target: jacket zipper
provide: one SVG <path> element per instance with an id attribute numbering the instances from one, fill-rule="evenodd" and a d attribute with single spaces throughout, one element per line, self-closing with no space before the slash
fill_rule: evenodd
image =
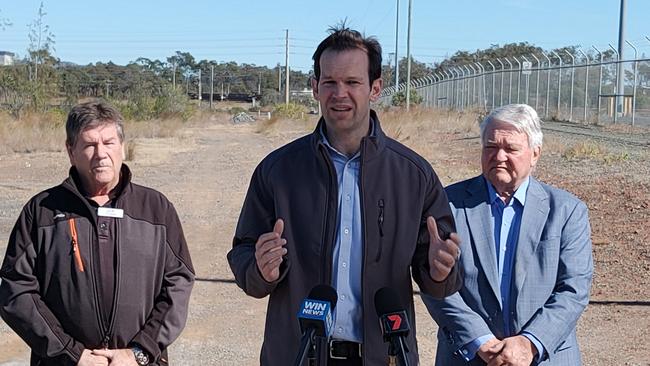
<path id="1" fill-rule="evenodd" d="M 116 266 L 114 282 L 113 297 L 113 301 L 111 313 L 109 315 L 109 327 L 105 335 L 106 344 L 113 334 L 118 303 L 118 299 L 120 291 L 120 278 L 119 274 L 121 273 L 120 248 L 120 237 L 118 233 L 120 232 L 120 228 L 119 221 L 115 221 L 116 229 L 116 236 L 115 254 L 117 259 L 116 262 Z"/>
<path id="2" fill-rule="evenodd" d="M 377 221 L 379 232 L 379 243 L 377 243 L 377 250 L 375 258 L 375 262 L 378 262 L 380 260 L 383 248 L 383 239 L 384 235 L 383 231 L 384 213 L 384 200 L 379 198 L 378 203 L 378 209 L 379 211 Z"/>
<path id="3" fill-rule="evenodd" d="M 72 241 L 72 249 L 75 263 L 77 268 L 80 272 L 84 272 L 84 265 L 82 259 L 78 242 L 78 237 L 74 218 L 71 218 L 68 220 L 69 224 Z"/>
<path id="4" fill-rule="evenodd" d="M 324 233 L 323 237 L 331 239 L 328 241 L 324 240 L 325 247 L 322 255 L 323 261 L 322 265 L 323 271 L 323 283 L 332 284 L 332 275 L 331 262 L 328 267 L 327 261 L 332 259 L 334 246 L 333 241 L 335 240 L 334 235 L 330 235 L 330 219 L 329 221 L 331 198 L 333 195 L 332 189 L 333 191 L 332 177 L 335 176 L 335 171 L 333 167 L 326 148 L 322 144 L 318 143 L 319 150 L 323 157 L 329 173 L 328 187 L 327 191 L 328 193 L 326 201 L 325 212 Z M 330 268 L 329 272 L 326 268 Z"/>
<path id="5" fill-rule="evenodd" d="M 378 203 L 378 210 L 379 208 L 378 221 L 379 230 L 380 238 L 384 236 L 383 230 L 384 214 L 384 200 L 379 198 Z"/>
<path id="6" fill-rule="evenodd" d="M 96 306 L 97 306 L 96 317 L 100 331 L 100 333 L 103 337 L 101 342 L 101 346 L 107 349 L 109 345 L 110 336 L 102 318 L 103 308 L 100 297 L 98 292 L 97 281 L 93 268 L 94 260 L 93 244 L 89 245 L 90 271 L 91 283 Z M 95 210 L 86 202 L 84 197 L 76 190 L 67 188 L 84 203 L 90 213 L 89 220 L 90 224 L 94 227 L 94 232 L 96 237 L 98 236 L 97 221 L 96 214 L 94 214 Z M 75 261 L 79 258 L 79 262 L 83 269 L 83 264 L 79 250 L 78 240 L 73 240 L 73 251 L 76 244 Z M 74 232 L 73 237 L 77 236 L 76 226 L 72 218 L 69 220 L 70 224 L 71 232 Z M 114 318 L 114 314 L 112 313 L 110 318 Z M 110 319 L 110 323 L 113 323 L 114 319 Z"/>
<path id="7" fill-rule="evenodd" d="M 100 333 L 102 337 L 101 344 L 102 348 L 108 348 L 108 343 L 110 339 L 107 333 L 105 324 L 102 316 L 103 312 L 103 307 L 101 302 L 101 298 L 98 292 L 98 288 L 97 284 L 98 282 L 96 278 L 95 271 L 93 270 L 94 266 L 94 256 L 93 245 L 90 245 L 91 270 L 90 271 L 93 293 L 95 301 L 97 308 L 96 317 L 99 325 Z M 96 219 L 94 215 L 91 215 L 91 220 L 93 220 L 96 226 Z M 97 237 L 98 233 L 95 227 L 94 231 Z"/>

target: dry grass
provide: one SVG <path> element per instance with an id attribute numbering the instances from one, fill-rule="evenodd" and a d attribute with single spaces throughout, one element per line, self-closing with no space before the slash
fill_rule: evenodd
<path id="1" fill-rule="evenodd" d="M 276 136 L 285 133 L 309 133 L 314 129 L 318 120 L 318 116 L 311 116 L 314 118 L 298 119 L 295 120 L 282 117 L 271 117 L 271 119 L 267 119 L 263 118 L 257 121 L 255 132 L 270 136 Z"/>
<path id="2" fill-rule="evenodd" d="M 28 113 L 19 120 L 15 120 L 5 112 L 0 112 L 0 154 L 40 152 L 55 152 L 65 150 L 65 121 L 67 116 L 58 111 L 52 111 L 44 114 L 38 113 Z M 164 138 L 177 136 L 183 127 L 198 127 L 216 123 L 227 123 L 231 120 L 229 114 L 220 112 L 198 111 L 186 121 L 179 118 L 160 119 L 144 121 L 126 121 L 125 126 L 127 159 L 132 160 L 135 154 L 138 139 L 147 138 Z"/>
<path id="3" fill-rule="evenodd" d="M 5 113 L 0 113 L 0 154 L 4 154 L 16 152 L 26 153 L 40 151 L 62 151 L 65 146 L 65 129 L 64 124 L 65 120 L 65 116 L 61 116 L 56 113 L 38 114 L 28 113 L 19 120 L 14 119 Z"/>
<path id="4" fill-rule="evenodd" d="M 592 141 L 583 141 L 567 147 L 562 154 L 562 157 L 570 161 L 589 160 L 595 160 L 606 164 L 610 164 L 627 160 L 631 157 L 627 152 L 622 152 L 610 153 L 607 148 L 602 145 Z"/>

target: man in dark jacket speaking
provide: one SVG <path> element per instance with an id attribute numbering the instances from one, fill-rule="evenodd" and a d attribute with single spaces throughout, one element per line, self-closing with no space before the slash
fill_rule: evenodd
<path id="1" fill-rule="evenodd" d="M 417 364 L 411 275 L 424 293 L 440 298 L 458 291 L 461 280 L 455 265 L 459 250 L 455 227 L 446 196 L 436 175 L 427 161 L 383 133 L 376 113 L 370 109 L 370 103 L 377 100 L 381 91 L 381 48 L 377 41 L 342 26 L 331 33 L 318 47 L 313 57 L 315 77 L 312 81 L 313 95 L 320 103 L 323 115 L 313 133 L 298 139 L 268 155 L 255 170 L 245 199 L 228 259 L 238 285 L 250 296 L 260 298 L 270 295 L 261 360 L 262 365 L 292 365 L 298 351 L 301 332 L 296 316 L 301 302 L 315 285 L 326 284 L 336 288 L 338 301 L 334 309 L 332 335 L 328 342 L 318 341 L 317 356 L 320 365 L 385 365 L 388 360 L 388 346 L 384 344 L 373 298 L 378 289 L 390 286 L 398 295 L 398 302 L 404 306 L 412 329 L 406 340 L 412 365 Z"/>
<path id="2" fill-rule="evenodd" d="M 186 322 L 190 294 L 194 280 L 194 271 L 179 219 L 173 205 L 158 191 L 132 183 L 130 170 L 123 164 L 124 154 L 123 118 L 118 111 L 106 103 L 94 101 L 75 106 L 70 112 L 66 125 L 66 146 L 71 164 L 69 176 L 62 184 L 39 193 L 25 205 L 11 234 L 0 273 L 0 316 L 31 347 L 31 365 L 167 365 L 167 347 L 178 337 Z"/>

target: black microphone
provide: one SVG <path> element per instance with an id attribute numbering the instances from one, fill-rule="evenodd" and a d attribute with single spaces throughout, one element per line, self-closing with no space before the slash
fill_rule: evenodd
<path id="1" fill-rule="evenodd" d="M 331 335 L 332 322 L 332 313 L 337 301 L 337 294 L 334 288 L 328 285 L 316 285 L 310 292 L 307 298 L 304 299 L 297 315 L 298 317 L 302 334 L 299 352 L 295 361 L 295 366 L 301 366 L 308 351 L 313 358 L 315 348 L 315 337 L 320 337 L 327 338 Z"/>
<path id="2" fill-rule="evenodd" d="M 376 311 L 379 318 L 384 341 L 389 343 L 389 365 L 396 365 L 396 357 L 399 355 L 403 366 L 409 366 L 407 355 L 409 351 L 405 342 L 405 339 L 408 335 L 410 328 L 406 312 L 399 302 L 399 295 L 394 289 L 387 287 L 383 287 L 376 292 L 374 298 Z"/>

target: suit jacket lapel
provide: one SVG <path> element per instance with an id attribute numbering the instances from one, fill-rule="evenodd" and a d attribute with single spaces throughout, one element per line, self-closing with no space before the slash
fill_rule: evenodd
<path id="1" fill-rule="evenodd" d="M 500 306 L 501 306 L 501 299 L 497 265 L 496 260 L 496 249 L 493 230 L 490 220 L 492 214 L 490 206 L 487 202 L 487 191 L 484 179 L 480 176 L 473 179 L 467 189 L 468 195 L 465 201 L 465 211 L 467 216 L 469 229 L 474 245 L 474 249 L 477 254 L 483 270 Z"/>
<path id="2" fill-rule="evenodd" d="M 540 183 L 531 177 L 523 212 L 516 251 L 514 270 L 514 276 L 516 293 L 520 293 L 522 287 L 526 278 L 526 269 L 530 260 L 534 255 L 537 249 L 550 209 L 548 198 L 548 194 L 545 192 Z"/>

